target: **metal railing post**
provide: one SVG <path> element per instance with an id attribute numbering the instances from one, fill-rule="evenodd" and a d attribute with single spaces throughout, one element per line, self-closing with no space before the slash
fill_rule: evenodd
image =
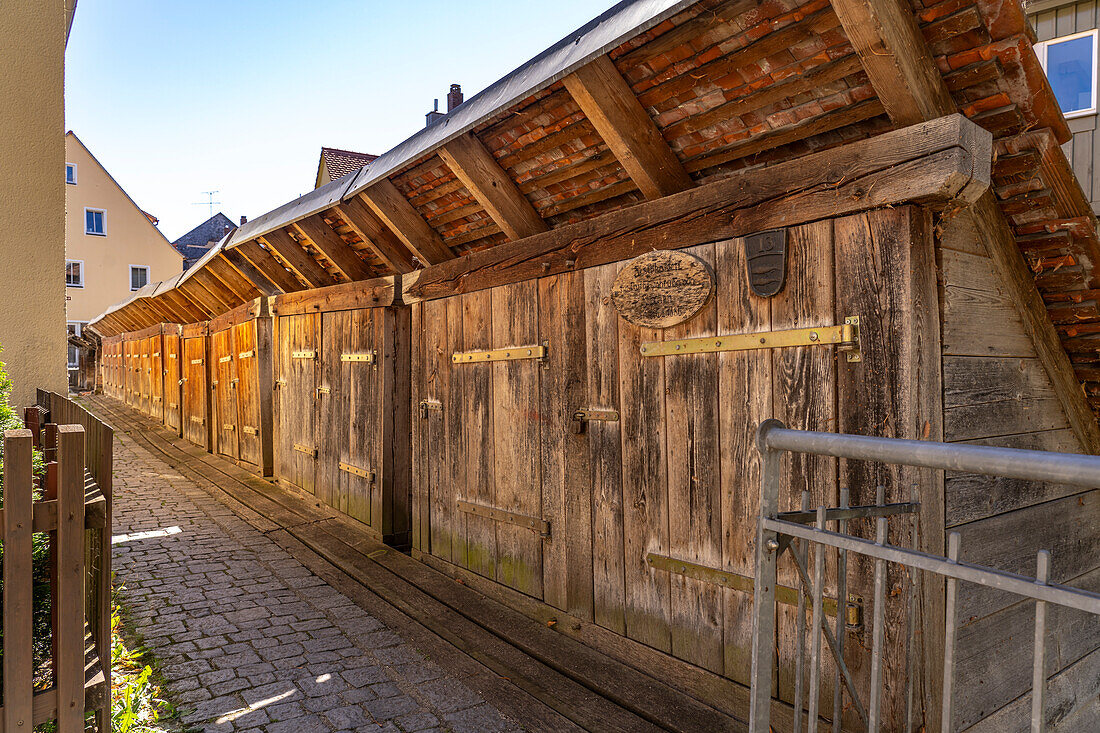
<path id="1" fill-rule="evenodd" d="M 769 733 L 775 629 L 775 588 L 777 581 L 777 552 L 779 546 L 777 532 L 764 528 L 764 519 L 777 517 L 781 474 L 781 453 L 767 447 L 766 435 L 769 430 L 784 427 L 780 420 L 768 419 L 759 426 L 757 437 L 757 445 L 762 457 L 760 516 L 757 537 L 757 557 L 753 607 L 754 615 L 751 666 L 750 733 Z"/>
<path id="2" fill-rule="evenodd" d="M 1032 714 L 1031 729 L 1032 733 L 1042 733 L 1045 729 L 1045 693 L 1046 689 L 1045 652 L 1046 620 L 1047 602 L 1037 599 L 1035 611 L 1034 652 L 1032 690 Z M 1037 558 L 1036 584 L 1046 585 L 1049 579 L 1050 555 L 1049 550 L 1039 550 Z"/>

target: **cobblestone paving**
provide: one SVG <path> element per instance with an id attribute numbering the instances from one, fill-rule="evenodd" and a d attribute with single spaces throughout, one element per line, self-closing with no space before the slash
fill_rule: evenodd
<path id="1" fill-rule="evenodd" d="M 123 596 L 146 643 L 161 662 L 169 689 L 185 712 L 183 722 L 212 731 L 267 731 L 271 733 L 308 733 L 332 731 L 516 731 L 518 727 L 456 679 L 403 642 L 399 636 L 313 574 L 279 546 L 176 471 L 122 434 L 116 434 L 114 541 L 114 563 Z"/>

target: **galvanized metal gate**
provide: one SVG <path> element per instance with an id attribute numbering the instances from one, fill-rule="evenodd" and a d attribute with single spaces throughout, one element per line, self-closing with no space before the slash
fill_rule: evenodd
<path id="1" fill-rule="evenodd" d="M 1100 624 L 1100 594 L 1049 582 L 1050 552 L 1038 551 L 1036 577 L 1029 577 L 959 560 L 960 536 L 956 531 L 948 536 L 948 556 L 942 557 L 917 550 L 915 521 L 912 526 L 913 548 L 887 543 L 888 518 L 914 513 L 917 503 L 884 504 L 880 489 L 878 505 L 849 507 L 844 493 L 839 507 L 818 507 L 811 513 L 804 498 L 803 511 L 779 512 L 783 453 L 788 452 L 1089 487 L 1100 487 L 1100 457 L 1013 449 L 791 430 L 776 420 L 767 420 L 759 428 L 757 446 L 763 456 L 761 507 L 757 539 L 756 590 L 754 601 L 750 732 L 765 733 L 771 730 L 778 558 L 789 550 L 800 579 L 799 617 L 804 620 L 808 602 L 811 610 L 807 695 L 803 705 L 805 644 L 800 623 L 797 654 L 794 730 L 813 730 L 826 723 L 819 720 L 824 639 L 841 682 L 835 689 L 834 711 L 843 709 L 843 696 L 848 697 L 861 728 L 872 731 L 900 727 L 884 717 L 882 705 L 887 563 L 906 568 L 909 580 L 908 606 L 910 620 L 905 648 L 909 672 L 903 730 L 956 730 L 952 704 L 955 689 L 958 581 L 1003 591 L 1035 601 L 1034 642 L 1031 697 L 1031 731 L 1044 731 L 1050 711 L 1046 709 L 1047 609 L 1049 603 L 1095 615 Z M 870 683 L 864 700 L 843 657 L 844 632 L 839 619 L 835 632 L 826 624 L 823 576 L 830 547 L 841 569 L 849 560 L 849 553 L 873 561 L 872 644 Z M 946 596 L 942 662 L 943 686 L 938 711 L 925 709 L 922 715 L 914 698 L 915 637 L 913 621 L 922 574 L 925 580 L 945 578 Z M 849 534 L 847 523 L 860 518 L 874 519 L 875 540 Z M 841 716 L 833 716 L 832 730 L 842 729 Z M 1006 634 L 1004 643 L 1014 643 Z"/>

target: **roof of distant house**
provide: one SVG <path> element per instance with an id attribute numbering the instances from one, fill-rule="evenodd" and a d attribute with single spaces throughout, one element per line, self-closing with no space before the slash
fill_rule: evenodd
<path id="1" fill-rule="evenodd" d="M 173 246 L 187 259 L 197 259 L 207 252 L 210 246 L 220 241 L 227 232 L 236 228 L 232 221 L 223 213 L 219 212 L 173 242 Z"/>
<path id="2" fill-rule="evenodd" d="M 322 166 L 327 170 L 330 180 L 337 180 L 350 173 L 356 171 L 368 163 L 376 159 L 377 155 L 363 153 L 327 147 L 322 147 L 318 168 L 317 178 L 319 186 Z"/>

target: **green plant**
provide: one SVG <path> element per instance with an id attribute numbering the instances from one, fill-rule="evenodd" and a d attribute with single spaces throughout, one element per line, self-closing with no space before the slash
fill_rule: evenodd
<path id="1" fill-rule="evenodd" d="M 112 632 L 111 662 L 112 666 L 112 733 L 159 733 L 177 725 L 178 711 L 164 696 L 162 684 L 150 654 L 133 631 L 124 623 L 125 609 L 117 597 L 117 592 L 121 589 L 116 586 L 112 604 L 111 628 Z"/>

